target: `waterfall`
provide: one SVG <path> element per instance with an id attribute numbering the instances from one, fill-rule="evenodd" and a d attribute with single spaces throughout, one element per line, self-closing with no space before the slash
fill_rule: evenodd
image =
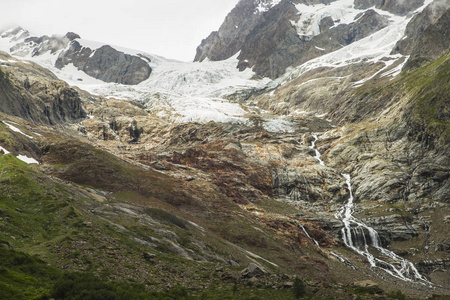
<path id="1" fill-rule="evenodd" d="M 372 267 L 381 269 L 393 276 L 402 280 L 412 282 L 417 281 L 421 283 L 431 285 L 431 283 L 419 273 L 414 264 L 399 256 L 382 246 L 378 232 L 354 217 L 353 214 L 354 201 L 351 184 L 351 177 L 347 174 L 341 174 L 345 178 L 349 194 L 349 198 L 347 202 L 335 215 L 336 218 L 341 220 L 344 224 L 344 228 L 342 228 L 342 235 L 345 245 L 362 256 L 366 257 Z M 378 252 L 379 256 L 388 258 L 392 263 L 374 256 L 369 250 L 373 250 L 376 254 Z"/>
<path id="2" fill-rule="evenodd" d="M 399 279 L 410 282 L 418 282 L 423 284 L 432 285 L 428 280 L 419 273 L 414 264 L 390 251 L 382 246 L 378 232 L 353 216 L 354 200 L 351 183 L 351 176 L 348 174 L 342 174 L 346 181 L 347 188 L 349 192 L 349 197 L 347 203 L 336 212 L 335 217 L 343 222 L 344 226 L 341 231 L 343 240 L 345 245 L 360 255 L 366 257 L 372 268 L 378 268 Z M 324 167 L 324 162 L 322 161 L 320 152 L 316 149 L 315 145 L 318 139 L 317 135 L 313 135 L 314 139 L 311 144 L 310 148 L 315 150 L 315 157 L 320 164 Z M 369 251 L 376 253 L 377 257 L 373 254 Z M 303 229 L 308 236 L 309 236 L 304 228 Z M 339 259 L 340 257 L 332 253 Z M 385 260 L 389 259 L 392 263 Z M 382 257 L 386 258 L 383 261 Z"/>
<path id="3" fill-rule="evenodd" d="M 324 162 L 322 161 L 320 152 L 316 149 L 315 144 L 317 142 L 318 138 L 318 136 L 314 134 L 315 135 L 312 135 L 314 139 L 311 143 L 312 143 L 310 147 L 310 149 L 316 150 L 315 151 L 315 157 L 318 161 L 320 165 L 324 166 Z"/>

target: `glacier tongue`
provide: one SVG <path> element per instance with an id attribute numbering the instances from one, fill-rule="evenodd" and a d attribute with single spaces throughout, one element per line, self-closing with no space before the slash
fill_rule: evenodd
<path id="1" fill-rule="evenodd" d="M 176 122 L 206 122 L 213 121 L 220 122 L 243 123 L 248 121 L 244 117 L 248 112 L 242 105 L 226 100 L 227 96 L 247 90 L 261 89 L 271 80 L 267 79 L 253 80 L 254 73 L 250 70 L 240 72 L 236 69 L 237 59 L 236 57 L 223 61 L 215 62 L 189 63 L 170 61 L 162 61 L 158 63 L 149 79 L 135 86 L 126 86 L 115 84 L 87 84 L 77 81 L 70 82 L 94 94 L 121 99 L 138 101 L 146 105 L 149 112 Z"/>

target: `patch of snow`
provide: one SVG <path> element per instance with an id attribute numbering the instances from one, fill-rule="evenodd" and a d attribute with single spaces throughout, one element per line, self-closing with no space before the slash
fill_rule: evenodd
<path id="1" fill-rule="evenodd" d="M 397 66 L 386 72 L 381 74 L 380 77 L 392 77 L 391 80 L 393 80 L 396 76 L 400 74 L 404 66 L 408 60 L 409 58 L 409 56 L 405 58 L 404 61 Z"/>
<path id="2" fill-rule="evenodd" d="M 0 63 L 15 63 L 19 62 L 16 60 L 12 60 L 10 59 L 6 61 L 7 60 L 4 60 L 0 59 Z"/>
<path id="3" fill-rule="evenodd" d="M 17 132 L 29 138 L 33 139 L 33 137 L 24 133 L 18 128 L 4 121 L 2 122 L 9 127 L 12 131 Z"/>
<path id="4" fill-rule="evenodd" d="M 388 68 L 398 60 L 404 58 L 402 55 L 398 54 L 399 55 L 392 55 L 391 58 L 395 58 L 387 61 L 383 61 L 383 62 L 385 65 L 382 69 L 378 71 L 369 77 L 363 79 L 359 81 L 353 83 L 353 87 L 356 88 L 362 85 L 366 82 L 372 79 L 377 76 L 377 75 L 382 73 L 382 72 Z M 400 73 L 401 71 L 402 66 L 403 68 L 404 63 L 402 63 L 399 71 L 397 72 Z M 394 70 L 394 74 L 396 71 L 397 70 Z"/>
<path id="5" fill-rule="evenodd" d="M 10 152 L 4 148 L 0 146 L 0 151 L 1 149 L 4 153 L 5 154 L 9 154 Z"/>
<path id="6" fill-rule="evenodd" d="M 326 49 L 322 48 L 315 46 L 316 49 L 322 51 L 326 51 L 324 50 Z"/>
<path id="7" fill-rule="evenodd" d="M 282 0 L 258 0 L 255 2 L 259 5 L 256 7 L 255 14 L 261 14 L 267 11 L 274 6 L 278 4 Z"/>
<path id="8" fill-rule="evenodd" d="M 39 162 L 33 158 L 28 157 L 24 155 L 18 155 L 17 158 L 24 162 L 28 164 L 39 164 Z"/>

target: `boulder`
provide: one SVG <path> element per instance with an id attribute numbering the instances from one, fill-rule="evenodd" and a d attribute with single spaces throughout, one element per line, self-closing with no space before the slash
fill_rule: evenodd
<path id="1" fill-rule="evenodd" d="M 354 286 L 363 287 L 377 287 L 378 285 L 377 283 L 371 280 L 364 280 L 362 281 L 358 281 L 353 283 Z"/>
<path id="2" fill-rule="evenodd" d="M 270 273 L 261 266 L 259 265 L 254 263 L 250 263 L 248 267 L 242 271 L 241 272 L 241 277 L 244 278 L 249 278 L 258 277 Z"/>

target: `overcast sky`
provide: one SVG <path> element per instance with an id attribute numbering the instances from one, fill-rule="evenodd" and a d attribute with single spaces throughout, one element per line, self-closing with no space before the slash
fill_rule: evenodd
<path id="1" fill-rule="evenodd" d="M 228 13 L 237 4 L 238 0 L 79 0 L 75 1 L 55 0 L 0 0 L 0 29 L 12 25 L 19 25 L 27 29 L 33 34 L 39 35 L 64 34 L 69 31 L 77 32 L 84 39 L 98 41 L 185 61 L 192 61 L 195 55 L 195 50 L 203 38 L 207 37 L 212 31 L 217 30 Z"/>

